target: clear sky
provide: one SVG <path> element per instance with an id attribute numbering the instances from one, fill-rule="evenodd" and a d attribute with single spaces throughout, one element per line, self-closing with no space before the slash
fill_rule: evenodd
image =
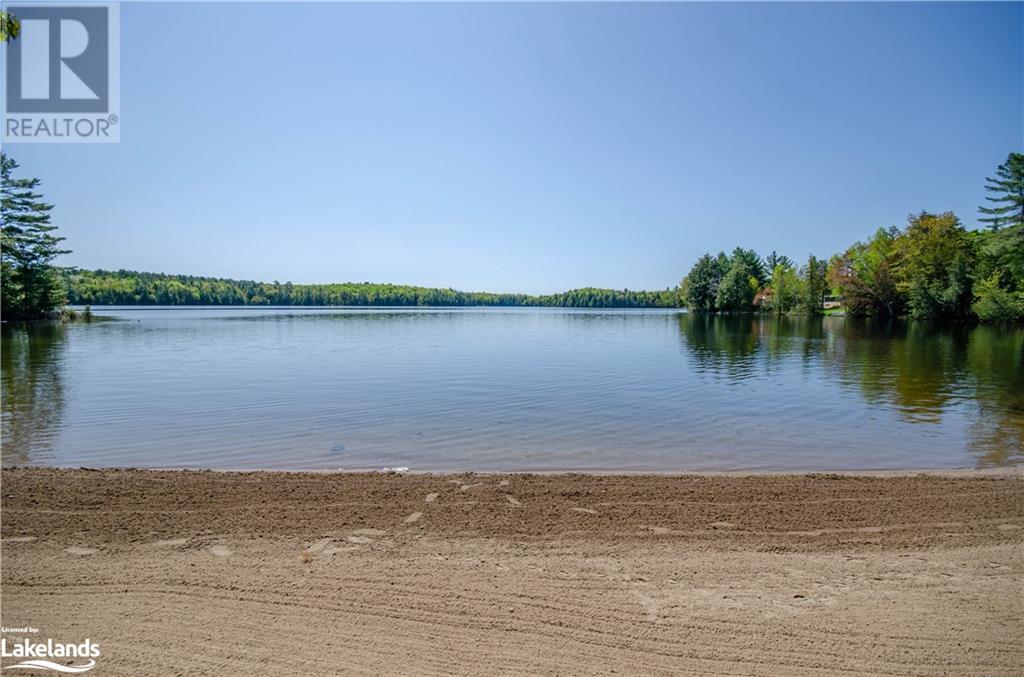
<path id="1" fill-rule="evenodd" d="M 742 246 L 803 259 L 810 253 L 827 256 L 882 226 L 903 223 L 908 212 L 953 210 L 973 228 L 985 178 L 1010 152 L 1024 149 L 1024 5 L 1019 3 L 433 4 L 121 4 L 122 143 L 115 145 L 8 145 L 25 174 L 38 175 L 72 253 L 62 264 L 300 282 L 383 281 L 476 290 L 547 292 L 582 286 L 661 288 L 676 284 L 701 253 Z"/>

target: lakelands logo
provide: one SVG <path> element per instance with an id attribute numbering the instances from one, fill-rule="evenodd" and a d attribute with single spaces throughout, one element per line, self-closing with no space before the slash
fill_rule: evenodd
<path id="1" fill-rule="evenodd" d="M 20 31 L 4 43 L 5 63 L 3 71 L 3 120 L 2 139 L 5 143 L 26 142 L 118 142 L 120 137 L 119 41 L 119 7 L 116 2 L 84 3 L 70 4 L 33 3 L 29 4 L 5 3 L 4 10 L 20 24 Z"/>
<path id="2" fill-rule="evenodd" d="M 48 670 L 62 673 L 75 674 L 87 672 L 97 665 L 96 659 L 100 657 L 100 647 L 87 638 L 83 642 L 73 643 L 56 642 L 51 639 L 40 641 L 27 638 L 12 640 L 4 637 L 0 642 L 0 656 L 5 661 L 12 658 L 21 660 L 17 664 L 3 664 L 3 670 L 23 669 L 28 670 Z M 34 628 L 3 628 L 3 632 L 39 632 Z"/>

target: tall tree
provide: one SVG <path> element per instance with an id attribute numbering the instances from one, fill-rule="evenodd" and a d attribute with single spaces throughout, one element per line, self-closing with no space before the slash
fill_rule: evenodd
<path id="1" fill-rule="evenodd" d="M 683 279 L 681 287 L 681 294 L 683 302 L 691 311 L 700 312 L 715 312 L 717 308 L 717 298 L 719 286 L 728 265 L 728 259 L 721 252 L 716 258 L 706 253 L 698 259 L 687 276 Z"/>
<path id="2" fill-rule="evenodd" d="M 771 271 L 766 271 L 764 263 L 761 258 L 754 250 L 749 250 L 738 247 L 730 254 L 730 267 L 738 263 L 744 267 L 747 276 L 755 278 L 758 286 L 763 286 L 766 282 Z"/>
<path id="3" fill-rule="evenodd" d="M 56 227 L 50 223 L 50 211 L 54 206 L 41 201 L 42 195 L 34 191 L 41 182 L 35 178 L 13 178 L 13 172 L 19 165 L 5 154 L 0 154 L 0 176 L 2 183 L 0 190 L 0 310 L 6 319 L 37 319 L 52 315 L 64 302 L 64 292 L 61 279 L 51 264 L 54 258 L 69 251 L 58 248 L 64 238 L 52 234 Z"/>
<path id="4" fill-rule="evenodd" d="M 759 287 L 757 279 L 750 272 L 748 262 L 742 257 L 734 256 L 728 270 L 722 278 L 717 292 L 716 303 L 719 310 L 725 312 L 746 312 L 752 310 L 754 297 Z"/>
<path id="5" fill-rule="evenodd" d="M 788 257 L 784 255 L 779 255 L 773 250 L 764 260 L 765 267 L 769 275 L 774 275 L 777 266 L 782 265 L 785 267 L 794 267 L 792 260 Z"/>
<path id="6" fill-rule="evenodd" d="M 909 314 L 918 318 L 943 317 L 961 317 L 969 314 L 972 301 L 972 273 L 976 256 L 973 244 L 969 235 L 952 212 L 937 214 L 922 212 L 908 216 L 908 226 L 896 242 L 899 261 L 897 275 L 899 290 L 906 295 Z"/>
<path id="7" fill-rule="evenodd" d="M 848 311 L 855 315 L 873 314 L 892 317 L 901 314 L 903 307 L 903 298 L 898 289 L 895 270 L 898 260 L 898 253 L 895 243 L 900 231 L 895 226 L 889 229 L 880 228 L 868 242 L 859 242 L 851 246 L 842 254 L 833 257 L 828 267 L 827 280 L 839 293 Z"/>
<path id="8" fill-rule="evenodd" d="M 826 277 L 828 265 L 825 260 L 819 259 L 813 255 L 809 256 L 807 264 L 801 269 L 801 276 L 803 283 L 801 291 L 802 295 L 800 303 L 809 314 L 821 314 L 823 310 L 823 302 L 827 287 Z"/>
<path id="9" fill-rule="evenodd" d="M 785 314 L 792 310 L 797 304 L 801 296 L 801 283 L 796 270 L 791 264 L 779 263 L 774 267 L 771 282 L 771 288 L 772 310 L 777 314 Z"/>
<path id="10" fill-rule="evenodd" d="M 974 274 L 975 281 L 987 280 L 995 275 L 1000 285 L 1012 291 L 1024 291 L 1024 225 L 997 230 L 972 231 L 970 234 L 978 254 Z"/>
<path id="11" fill-rule="evenodd" d="M 979 212 L 985 216 L 978 218 L 980 222 L 989 224 L 994 231 L 1005 226 L 1024 225 L 1024 153 L 1011 152 L 1004 163 L 998 165 L 994 177 L 986 177 L 985 190 L 992 194 L 984 199 L 994 204 L 990 206 L 979 206 Z"/>

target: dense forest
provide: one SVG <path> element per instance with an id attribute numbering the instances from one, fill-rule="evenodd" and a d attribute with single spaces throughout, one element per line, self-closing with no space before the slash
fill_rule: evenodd
<path id="1" fill-rule="evenodd" d="M 988 206 L 979 207 L 979 221 L 989 228 L 969 232 L 952 212 L 910 214 L 905 227 L 880 228 L 865 241 L 858 242 L 827 260 L 811 255 L 802 266 L 774 253 L 763 259 L 751 250 L 736 248 L 731 254 L 703 255 L 682 281 L 680 289 L 681 302 L 693 311 L 715 313 L 758 312 L 819 314 L 833 304 L 851 315 L 889 317 L 906 316 L 923 319 L 980 319 L 984 321 L 1024 321 L 1024 154 L 1012 152 L 986 184 Z"/>
<path id="2" fill-rule="evenodd" d="M 882 228 L 865 241 L 855 243 L 827 261 L 811 255 L 803 265 L 797 265 L 785 256 L 771 255 L 763 259 L 751 250 L 736 248 L 731 254 L 703 255 L 682 281 L 680 291 L 682 303 L 694 312 L 724 313 L 751 312 L 819 314 L 833 305 L 851 315 L 943 319 L 977 318 L 987 321 L 1024 320 L 1024 225 L 1014 225 L 997 230 L 967 231 L 952 213 L 934 214 L 924 212 L 909 216 L 906 228 Z"/>
<path id="3" fill-rule="evenodd" d="M 978 208 L 983 230 L 967 230 L 952 212 L 911 214 L 905 227 L 881 228 L 868 238 L 827 259 L 811 255 L 801 265 L 775 251 L 763 258 L 752 250 L 738 247 L 730 254 L 702 255 L 676 289 L 641 291 L 585 288 L 547 295 L 476 292 L 402 285 L 366 283 L 300 284 L 137 272 L 57 268 L 52 263 L 57 256 L 68 253 L 50 221 L 50 206 L 37 191 L 39 179 L 14 177 L 16 162 L 2 154 L 1 246 L 3 318 L 34 319 L 53 317 L 62 305 L 164 305 L 425 306 L 539 306 L 589 308 L 668 308 L 686 306 L 692 311 L 710 313 L 818 313 L 840 311 L 863 316 L 1024 321 L 1024 154 L 1012 152 L 986 185 L 990 205 Z"/>
<path id="4" fill-rule="evenodd" d="M 75 305 L 281 305 L 314 306 L 338 305 L 355 306 L 536 306 L 594 308 L 634 308 L 677 307 L 678 294 L 672 288 L 658 292 L 586 288 L 548 295 L 506 294 L 374 283 L 296 284 L 289 282 L 262 282 L 193 276 L 156 274 L 123 270 L 117 271 L 63 269 L 63 277 L 69 303 Z"/>

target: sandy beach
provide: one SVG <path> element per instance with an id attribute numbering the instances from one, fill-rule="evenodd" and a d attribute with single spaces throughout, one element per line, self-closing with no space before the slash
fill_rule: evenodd
<path id="1" fill-rule="evenodd" d="M 32 625 L 45 637 L 98 643 L 103 651 L 92 674 L 318 674 L 344 673 L 577 674 L 1020 674 L 1024 659 L 1024 485 L 1019 474 L 851 476 L 403 475 L 5 469 L 2 476 L 2 623 L 6 627 Z"/>

